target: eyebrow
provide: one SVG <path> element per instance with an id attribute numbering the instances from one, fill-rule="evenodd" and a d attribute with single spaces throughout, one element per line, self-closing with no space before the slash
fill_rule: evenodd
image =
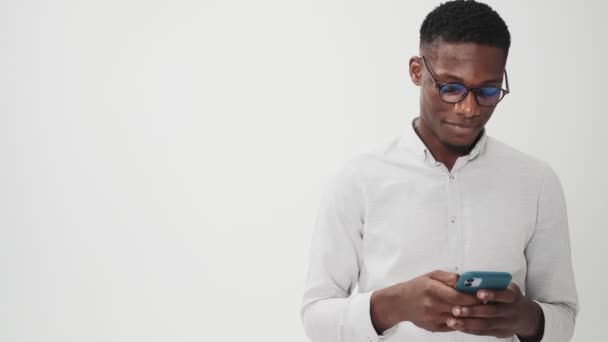
<path id="1" fill-rule="evenodd" d="M 455 75 L 454 75 L 447 73 L 436 73 L 435 71 L 435 76 L 439 79 L 450 79 L 458 82 L 463 84 L 467 83 L 461 78 Z M 480 85 L 485 85 L 493 83 L 499 83 L 501 86 L 504 81 L 503 79 L 497 79 L 493 80 L 487 80 L 481 83 Z M 449 83 L 453 81 L 451 81 L 439 82 L 439 80 L 438 80 L 439 84 L 444 83 Z"/>

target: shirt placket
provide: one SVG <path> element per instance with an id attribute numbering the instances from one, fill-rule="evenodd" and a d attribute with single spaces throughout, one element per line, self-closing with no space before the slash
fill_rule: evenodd
<path id="1" fill-rule="evenodd" d="M 459 171 L 468 161 L 463 158 L 459 158 L 456 162 L 451 171 L 447 175 L 447 187 L 448 205 L 447 220 L 450 254 L 450 258 L 451 266 L 454 272 L 460 274 L 464 271 L 463 258 L 463 235 L 462 216 L 460 202 L 461 195 L 460 192 Z M 464 334 L 459 333 L 455 335 L 454 341 L 463 342 L 465 338 Z"/>
<path id="2" fill-rule="evenodd" d="M 444 173 L 446 180 L 447 206 L 447 215 L 446 220 L 449 254 L 448 266 L 452 272 L 462 274 L 463 264 L 463 229 L 461 224 L 460 199 L 461 198 L 458 179 L 459 171 L 468 161 L 468 157 L 459 157 L 450 172 L 443 163 L 435 161 L 431 154 L 425 151 L 427 160 L 430 164 L 440 168 Z"/>
<path id="3" fill-rule="evenodd" d="M 448 239 L 449 243 L 451 268 L 457 273 L 461 273 L 463 265 L 462 264 L 462 231 L 460 209 L 459 201 L 460 197 L 457 176 L 453 173 L 449 173 L 447 176 L 447 193 L 448 197 L 447 214 Z"/>

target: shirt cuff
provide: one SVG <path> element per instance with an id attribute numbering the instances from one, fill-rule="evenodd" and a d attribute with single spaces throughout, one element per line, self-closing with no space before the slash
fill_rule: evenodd
<path id="1" fill-rule="evenodd" d="M 554 326 L 557 324 L 559 325 L 559 320 L 555 319 L 553 308 L 548 304 L 539 302 L 535 300 L 534 301 L 539 304 L 543 312 L 544 318 L 544 333 L 542 338 L 540 342 L 547 342 L 558 341 L 564 338 L 559 333 L 561 329 L 560 326 Z"/>
<path id="2" fill-rule="evenodd" d="M 347 328 L 343 330 L 344 334 L 342 341 L 357 341 L 374 342 L 381 341 L 393 333 L 396 327 L 396 325 L 386 330 L 382 334 L 378 335 L 372 323 L 370 310 L 371 296 L 374 291 L 370 291 L 352 295 L 347 308 L 344 323 Z M 347 336 L 351 334 L 353 336 Z"/>

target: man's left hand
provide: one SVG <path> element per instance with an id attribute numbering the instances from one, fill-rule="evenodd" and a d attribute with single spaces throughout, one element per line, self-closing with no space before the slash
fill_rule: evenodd
<path id="1" fill-rule="evenodd" d="M 541 327 L 542 310 L 537 303 L 522 294 L 518 286 L 511 282 L 506 290 L 492 290 L 484 289 L 477 291 L 477 297 L 488 304 L 472 306 L 455 306 L 452 310 L 453 317 L 447 319 L 446 324 L 453 329 L 469 334 L 490 336 L 505 338 L 517 335 L 522 338 L 537 336 Z"/>

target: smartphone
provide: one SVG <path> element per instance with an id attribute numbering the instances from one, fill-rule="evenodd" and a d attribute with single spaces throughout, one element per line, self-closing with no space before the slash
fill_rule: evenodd
<path id="1" fill-rule="evenodd" d="M 504 272 L 471 271 L 462 273 L 455 287 L 458 291 L 468 293 L 475 293 L 479 290 L 482 289 L 505 290 L 511 281 L 512 277 L 510 273 Z"/>

